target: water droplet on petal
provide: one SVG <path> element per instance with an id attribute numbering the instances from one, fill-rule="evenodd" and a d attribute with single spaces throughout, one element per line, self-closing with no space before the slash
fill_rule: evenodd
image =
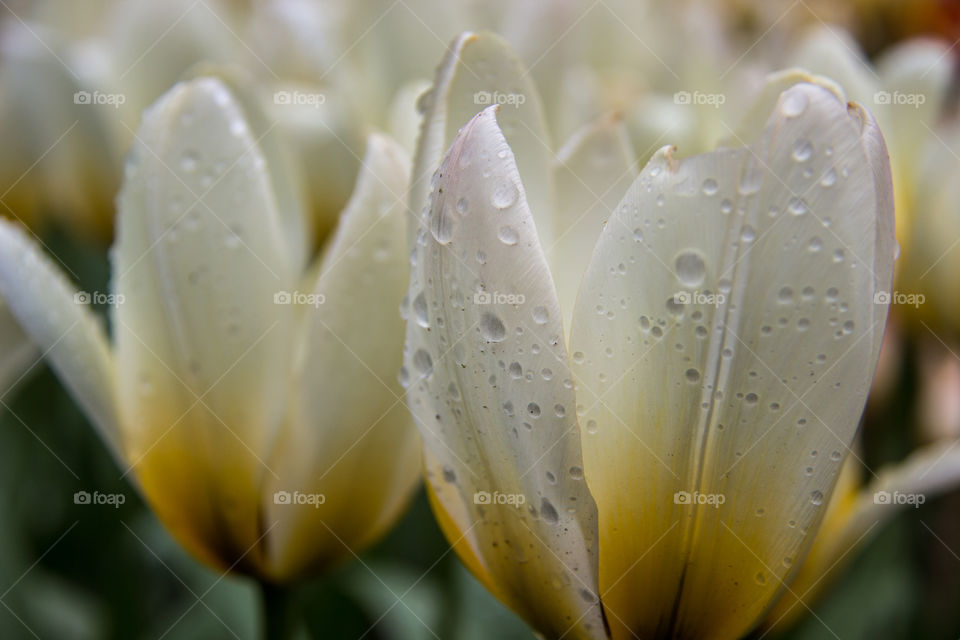
<path id="1" fill-rule="evenodd" d="M 185 150 L 181 156 L 180 165 L 181 169 L 186 172 L 191 172 L 195 170 L 199 161 L 199 156 L 196 151 L 190 150 Z"/>
<path id="2" fill-rule="evenodd" d="M 824 187 L 829 187 L 833 186 L 836 182 L 837 177 L 834 169 L 830 168 L 827 172 L 824 173 L 820 181 L 820 185 Z"/>
<path id="3" fill-rule="evenodd" d="M 490 342 L 500 342 L 504 340 L 506 335 L 506 328 L 498 316 L 488 312 L 482 314 L 480 321 L 480 330 L 483 337 Z"/>
<path id="4" fill-rule="evenodd" d="M 518 240 L 518 236 L 517 232 L 513 227 L 505 225 L 501 227 L 498 232 L 498 237 L 500 241 L 507 245 L 515 245 Z"/>
<path id="5" fill-rule="evenodd" d="M 516 203 L 519 192 L 514 182 L 508 179 L 502 179 L 496 183 L 491 194 L 491 204 L 498 209 L 505 209 Z"/>
<path id="6" fill-rule="evenodd" d="M 705 278 L 706 272 L 705 264 L 703 259 L 698 253 L 691 251 L 684 251 L 677 256 L 675 260 L 675 269 L 678 279 L 685 285 L 691 287 L 695 287 L 701 284 Z"/>
<path id="7" fill-rule="evenodd" d="M 782 94 L 781 99 L 780 110 L 783 115 L 789 118 L 796 117 L 802 114 L 806 108 L 808 103 L 808 99 L 806 93 L 797 87 Z"/>
<path id="8" fill-rule="evenodd" d="M 792 154 L 793 159 L 798 162 L 804 162 L 810 159 L 813 154 L 813 148 L 810 142 L 804 139 L 800 139 L 795 141 Z"/>
<path id="9" fill-rule="evenodd" d="M 429 321 L 427 304 L 424 293 L 422 292 L 416 296 L 413 302 L 413 307 L 415 314 L 417 324 L 424 328 L 429 328 L 430 324 Z"/>
<path id="10" fill-rule="evenodd" d="M 788 211 L 794 215 L 802 215 L 808 212 L 808 205 L 804 199 L 796 197 L 792 197 L 789 201 L 788 206 Z"/>

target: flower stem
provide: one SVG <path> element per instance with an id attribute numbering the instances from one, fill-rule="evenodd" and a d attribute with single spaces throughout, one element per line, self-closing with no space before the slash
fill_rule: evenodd
<path id="1" fill-rule="evenodd" d="M 265 582 L 260 582 L 263 607 L 263 632 L 262 639 L 267 640 L 295 640 L 303 637 L 303 626 L 296 597 L 294 591 L 286 588 Z"/>

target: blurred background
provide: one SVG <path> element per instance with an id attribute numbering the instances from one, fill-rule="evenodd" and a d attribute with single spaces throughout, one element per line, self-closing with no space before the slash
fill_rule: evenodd
<path id="1" fill-rule="evenodd" d="M 659 146 L 675 142 L 684 156 L 712 147 L 765 73 L 797 63 L 833 77 L 856 99 L 877 110 L 894 158 L 900 260 L 896 290 L 923 303 L 891 305 L 891 331 L 861 432 L 862 459 L 867 469 L 879 469 L 932 442 L 960 438 L 960 255 L 960 130 L 954 62 L 960 30 L 960 3 L 943 0 L 827 0 L 698 2 L 355 0 L 196 0 L 148 1 L 0 0 L 0 214 L 28 224 L 83 291 L 107 291 L 115 195 L 123 174 L 123 159 L 144 108 L 199 63 L 238 64 L 256 79 L 269 112 L 275 91 L 304 89 L 325 96 L 323 103 L 273 114 L 303 163 L 319 248 L 351 192 L 367 131 L 390 130 L 410 149 L 417 131 L 404 130 L 391 115 L 422 93 L 452 38 L 463 29 L 496 30 L 512 44 L 541 88 L 556 149 L 581 125 L 612 111 L 623 117 L 638 155 L 645 161 Z M 259 627 L 259 601 L 250 581 L 205 569 L 185 554 L 148 510 L 54 375 L 17 337 L 16 327 L 4 327 L 0 447 L 0 638 L 122 639 L 255 638 Z M 463 568 L 437 528 L 421 491 L 398 526 L 374 548 L 299 592 L 313 638 L 441 639 L 532 638 L 526 626 L 494 600 Z M 904 511 L 853 552 L 847 566 L 794 626 L 765 636 L 791 638 L 957 638 L 960 625 L 960 490 Z M 904 95 L 923 95 L 922 105 L 885 103 L 878 91 L 895 97 L 897 74 L 885 71 L 883 58 L 896 47 L 919 41 L 932 48 L 930 72 L 913 75 L 931 86 Z M 123 505 L 77 504 L 74 495 L 81 491 L 123 495 Z M 721 106 L 678 102 L 678 92 L 724 95 Z"/>

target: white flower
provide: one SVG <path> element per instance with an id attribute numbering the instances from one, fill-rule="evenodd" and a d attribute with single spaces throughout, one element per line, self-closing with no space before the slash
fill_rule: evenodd
<path id="1" fill-rule="evenodd" d="M 681 160 L 663 147 L 623 193 L 622 176 L 633 172 L 630 152 L 613 121 L 582 133 L 561 156 L 563 165 L 551 173 L 535 95 L 524 71 L 495 37 L 466 35 L 458 39 L 437 75 L 414 173 L 415 181 L 449 145 L 427 200 L 412 260 L 405 367 L 410 377 L 408 395 L 423 435 L 431 498 L 447 537 L 480 580 L 546 637 L 738 637 L 752 629 L 809 548 L 857 428 L 882 339 L 887 307 L 874 304 L 874 294 L 891 285 L 894 256 L 893 204 L 887 151 L 873 116 L 826 79 L 798 73 L 774 75 L 741 129 L 723 149 Z M 466 96 L 495 89 L 526 93 L 525 106 L 488 107 L 454 132 L 474 112 Z M 483 74 L 467 74 L 482 62 Z"/>
<path id="2" fill-rule="evenodd" d="M 239 570 L 272 581 L 288 581 L 325 566 L 370 542 L 396 519 L 417 481 L 419 454 L 416 437 L 395 382 L 403 327 L 395 311 L 406 287 L 405 209 L 398 197 L 407 185 L 409 169 L 405 153 L 385 136 L 371 135 L 357 185 L 334 236 L 313 263 L 309 264 L 304 208 L 276 137 L 241 91 L 216 77 L 202 77 L 175 85 L 146 112 L 131 155 L 119 204 L 118 236 L 112 255 L 113 282 L 112 345 L 86 304 L 76 304 L 70 285 L 40 249 L 15 225 L 0 222 L 0 290 L 14 312 L 173 535 L 197 557 L 214 566 Z"/>

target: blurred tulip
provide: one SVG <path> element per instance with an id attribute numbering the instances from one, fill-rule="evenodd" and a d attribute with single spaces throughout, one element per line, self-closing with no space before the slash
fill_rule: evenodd
<path id="1" fill-rule="evenodd" d="M 127 164 L 119 205 L 118 237 L 112 253 L 113 280 L 110 294 L 76 293 L 39 247 L 12 223 L 0 224 L 0 289 L 15 314 L 173 536 L 196 557 L 216 569 L 241 571 L 269 582 L 286 583 L 322 569 L 371 543 L 397 519 L 415 486 L 419 469 L 418 437 L 402 404 L 395 373 L 400 366 L 403 325 L 395 310 L 406 288 L 405 209 L 398 197 L 406 189 L 409 169 L 405 153 L 384 135 L 371 135 L 355 190 L 322 254 L 310 265 L 303 203 L 283 160 L 282 147 L 255 106 L 220 78 L 202 77 L 175 85 L 145 113 Z M 111 308 L 112 345 L 86 304 L 93 295 L 103 296 Z"/>

